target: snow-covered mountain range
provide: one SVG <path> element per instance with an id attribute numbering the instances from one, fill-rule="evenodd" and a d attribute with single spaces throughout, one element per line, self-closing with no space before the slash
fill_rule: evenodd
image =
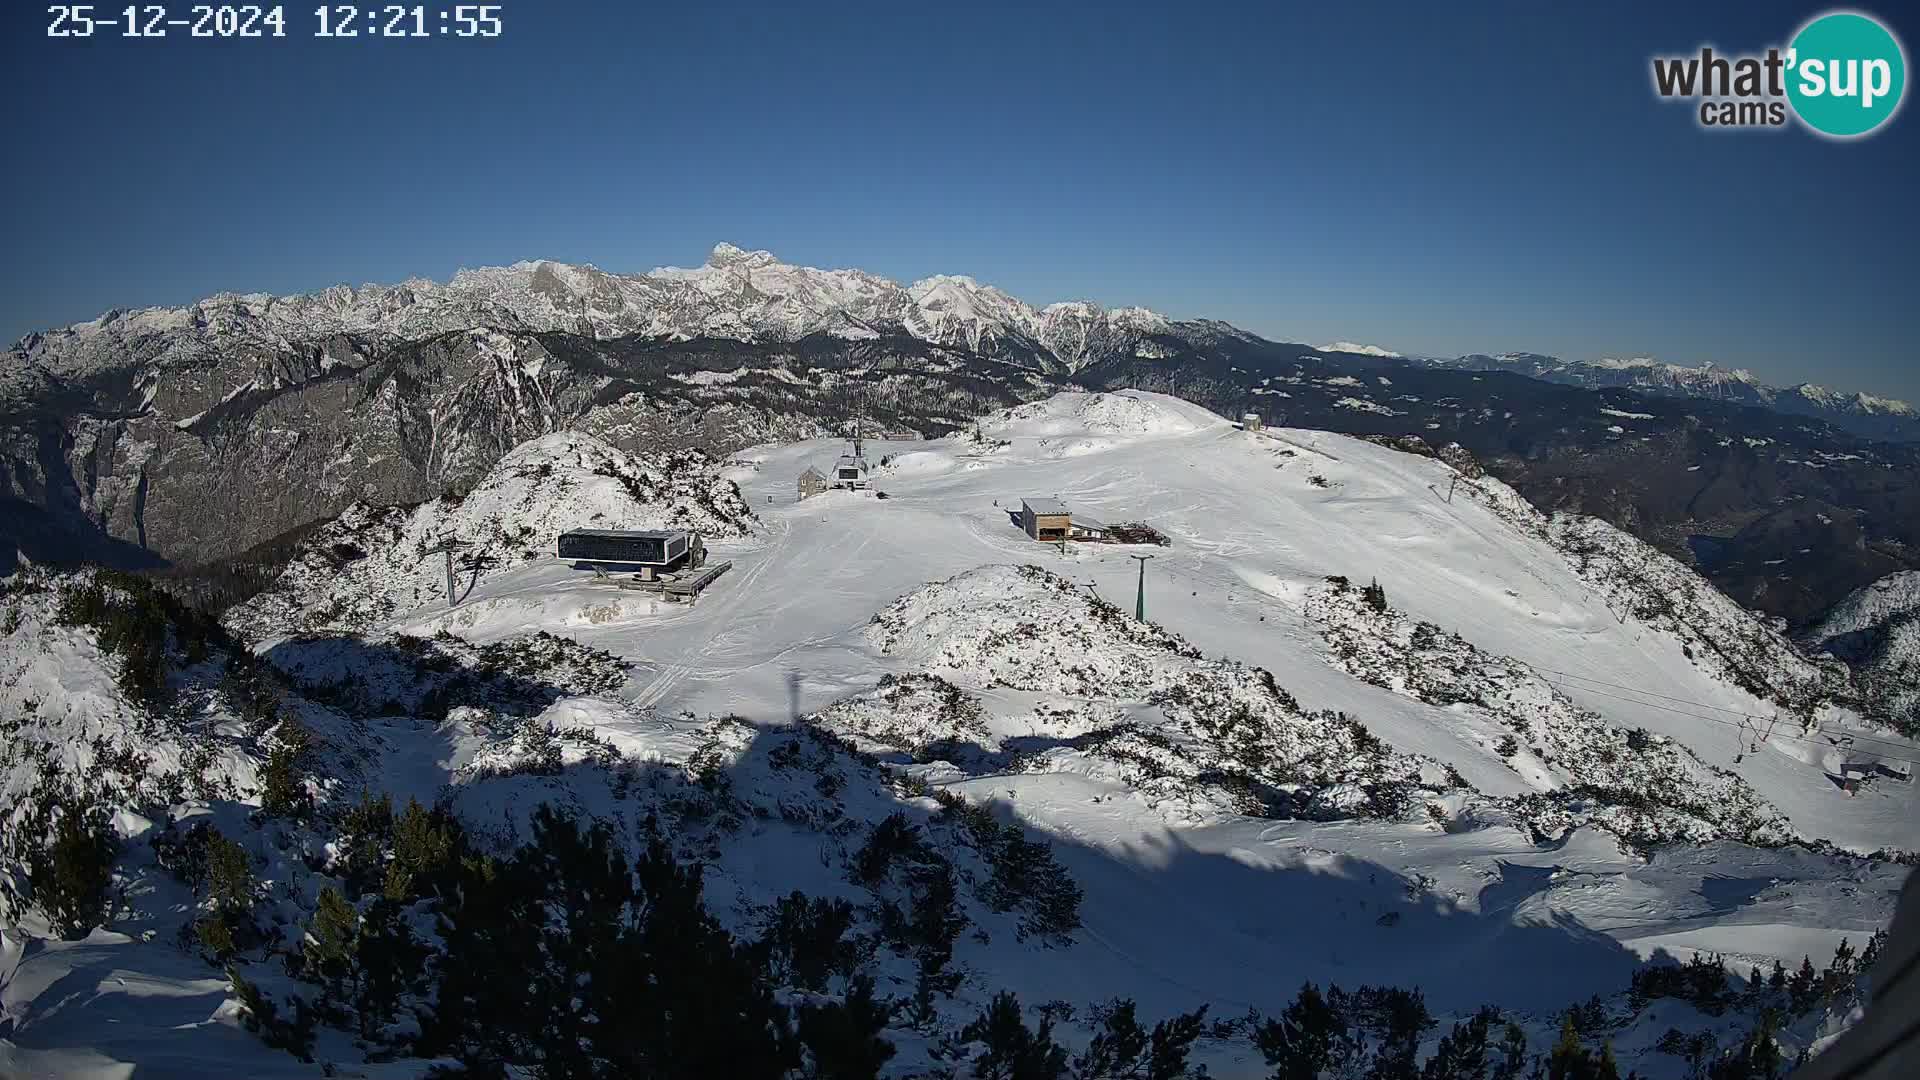
<path id="1" fill-rule="evenodd" d="M 623 275 L 547 261 L 460 272 L 450 281 L 331 289 L 305 296 L 226 295 L 178 308 L 121 312 L 22 339 L 0 362 L 0 569 L 21 559 L 197 569 L 241 559 L 270 563 L 296 533 L 355 505 L 411 504 L 468 489 L 517 444 L 574 429 L 643 455 L 694 448 L 721 455 L 746 446 L 840 432 L 856 420 L 897 435 L 953 431 L 984 413 L 1069 388 L 1151 387 L 1233 416 L 1249 410 L 1299 426 L 1461 443 L 1539 506 L 1599 515 L 1699 567 L 1743 603 L 1803 625 L 1859 585 L 1920 561 L 1920 444 L 1875 443 L 1846 432 L 1848 426 L 1892 437 L 1903 413 L 1879 399 L 1755 390 L 1751 378 L 1635 361 L 1577 371 L 1543 356 L 1430 361 L 1344 340 L 1318 347 L 1266 340 L 1226 324 L 1077 302 L 1035 306 L 970 278 L 940 275 L 905 285 L 856 270 L 819 270 L 722 244 L 702 267 Z M 1608 387 L 1576 394 L 1550 380 Z M 1536 377 L 1493 380 L 1489 366 Z"/>
<path id="2" fill-rule="evenodd" d="M 26 337 L 15 349 L 16 358 L 69 381 L 137 357 L 162 370 L 212 348 L 247 342 L 270 346 L 342 335 L 371 335 L 413 340 L 482 327 L 508 331 L 564 332 L 596 339 L 635 335 L 674 339 L 712 338 L 748 342 L 792 342 L 816 333 L 856 342 L 891 333 L 1056 371 L 1072 372 L 1096 360 L 1132 349 L 1150 335 L 1181 332 L 1183 324 L 1142 308 L 1105 309 L 1086 300 L 1034 306 L 966 276 L 939 275 L 904 285 L 860 270 L 814 268 L 783 263 L 768 251 L 746 251 L 725 242 L 715 247 L 703 267 L 625 274 L 543 260 L 459 272 L 445 283 L 416 278 L 397 285 L 342 286 L 307 295 L 222 294 L 185 307 L 109 312 L 95 320 Z"/>
<path id="3" fill-rule="evenodd" d="M 644 274 L 615 274 L 595 267 L 540 260 L 459 272 L 446 283 L 414 278 L 396 285 L 341 286 L 306 295 L 223 294 L 183 307 L 110 312 L 87 322 L 30 335 L 15 345 L 6 380 L 35 386 L 50 378 L 81 381 L 134 359 L 163 368 L 241 342 L 270 347 L 343 335 L 371 335 L 411 341 L 480 326 L 509 331 L 564 332 L 598 339 L 635 335 L 682 340 L 708 338 L 749 342 L 793 342 L 814 334 L 851 341 L 896 334 L 1067 375 L 1114 357 L 1163 352 L 1158 336 L 1195 344 L 1219 334 L 1248 335 L 1216 321 L 1179 321 L 1137 306 L 1109 309 L 1085 300 L 1036 306 L 968 276 L 941 274 L 905 284 L 855 269 L 821 269 L 782 262 L 773 253 L 720 243 L 700 268 L 663 267 Z M 1673 364 L 1643 357 L 1580 363 L 1530 352 L 1413 358 L 1418 363 L 1459 369 L 1513 371 L 1550 381 L 1751 404 L 1823 419 L 1872 438 L 1920 439 L 1920 412 L 1907 402 L 1804 383 L 1785 388 L 1765 385 L 1744 369 Z M 1402 354 L 1379 346 L 1338 341 L 1318 346 L 1318 352 L 1398 359 Z"/>
<path id="4" fill-rule="evenodd" d="M 1920 440 L 1920 411 L 1908 402 L 1860 392 L 1842 392 L 1808 382 L 1785 387 L 1766 384 L 1746 369 L 1726 367 L 1707 362 L 1692 367 L 1646 357 L 1602 359 L 1584 363 L 1536 353 L 1505 353 L 1496 355 L 1474 354 L 1451 358 L 1420 357 L 1418 363 L 1455 369 L 1509 371 L 1552 382 L 1589 387 L 1623 387 L 1646 393 L 1760 406 L 1791 415 L 1819 418 L 1866 437 L 1907 441 Z"/>

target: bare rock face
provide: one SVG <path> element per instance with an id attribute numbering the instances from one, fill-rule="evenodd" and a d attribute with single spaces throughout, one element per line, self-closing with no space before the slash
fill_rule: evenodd
<path id="1" fill-rule="evenodd" d="M 514 446 L 547 434 L 576 429 L 637 453 L 698 449 L 720 454 L 756 443 L 826 435 L 857 410 L 880 422 L 937 431 L 1036 391 L 1022 380 L 974 375 L 948 351 L 916 342 L 751 345 L 737 342 L 596 341 L 572 335 L 478 328 L 407 342 L 341 336 L 302 344 L 231 343 L 205 352 L 174 349 L 94 374 L 90 394 L 55 379 L 23 380 L 15 408 L 0 413 L 0 495 L 23 504 L 20 518 L 46 519 L 32 529 L 10 524 L 0 550 L 59 560 L 66 536 L 103 535 L 127 547 L 107 561 L 203 564 L 339 513 L 351 504 L 410 504 L 469 489 Z"/>
<path id="2" fill-rule="evenodd" d="M 702 267 L 626 275 L 543 260 L 462 272 L 449 281 L 329 289 L 303 296 L 221 295 L 181 308 L 121 312 L 22 339 L 0 363 L 0 495 L 28 503 L 45 522 L 7 529 L 0 551 L 59 558 L 44 536 L 100 534 L 177 563 L 201 564 L 337 513 L 350 503 L 413 503 L 470 485 L 512 446 L 578 425 L 629 449 L 699 448 L 725 452 L 760 440 L 815 435 L 858 411 L 874 421 L 933 432 L 1053 388 L 1044 376 L 1064 374 L 1185 326 L 1149 312 L 1078 303 L 1040 309 L 969 278 L 940 277 L 906 286 L 862 271 L 786 265 L 769 253 L 720 244 Z"/>

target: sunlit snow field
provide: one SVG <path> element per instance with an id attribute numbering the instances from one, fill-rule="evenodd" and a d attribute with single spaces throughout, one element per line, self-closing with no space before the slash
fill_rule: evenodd
<path id="1" fill-rule="evenodd" d="M 1144 553 L 1146 615 L 1205 653 L 1263 667 L 1306 708 L 1351 713 L 1394 748 L 1437 758 L 1489 796 L 1530 791 L 1457 709 L 1431 706 L 1340 672 L 1303 604 L 1330 574 L 1381 584 L 1392 606 L 1550 674 L 1566 694 L 1613 723 L 1673 737 L 1710 763 L 1733 769 L 1786 815 L 1796 832 L 1856 851 L 1920 846 L 1920 786 L 1884 782 L 1850 798 L 1825 775 L 1837 755 L 1788 721 L 1765 743 L 1710 717 L 1771 716 L 1774 708 L 1696 666 L 1671 636 L 1613 611 L 1550 544 L 1517 528 L 1486 499 L 1446 494 L 1454 471 L 1439 461 L 1311 430 L 1242 431 L 1202 409 L 1159 394 L 1067 395 L 1020 408 L 945 440 L 868 442 L 882 498 L 846 491 L 795 501 L 795 478 L 810 464 L 825 471 L 844 444 L 826 440 L 740 452 L 727 469 L 761 522 L 748 538 L 710 542 L 710 559 L 734 564 L 693 606 L 668 604 L 550 558 L 483 580 L 454 608 L 431 602 L 384 627 L 421 635 L 444 629 L 480 643 L 543 629 L 631 659 L 634 673 L 619 692 L 554 705 L 553 720 L 595 727 L 629 754 L 684 761 L 703 718 L 734 713 L 759 724 L 784 724 L 916 667 L 875 647 L 865 631 L 876 612 L 920 586 L 986 565 L 1037 563 L 1131 612 Z M 1096 1001 L 1124 991 L 1152 1016 L 1207 1003 L 1220 1015 L 1281 1008 L 1305 980 L 1421 986 L 1440 1011 L 1487 1003 L 1542 1012 L 1619 988 L 1642 959 L 1711 950 L 1738 965 L 1822 961 L 1844 935 L 1858 942 L 1887 923 L 1904 868 L 1724 842 L 1636 856 L 1593 828 L 1546 847 L 1507 826 L 1457 831 L 1376 821 L 1272 821 L 1149 804 L 1121 784 L 1073 772 L 966 776 L 953 771 L 945 781 L 1048 835 L 1086 892 L 1076 944 L 1063 951 L 963 944 L 961 956 L 983 986 L 1015 986 L 1026 1000 Z M 79 1046 L 110 1038 L 113 1024 L 145 1025 L 141 1001 L 206 1000 L 184 957 L 159 968 L 160 948 L 112 946 L 92 942 L 0 952 L 8 1009 L 76 979 L 61 1016 L 40 1018 L 25 1045 Z M 716 909 L 792 889 L 829 894 L 847 888 L 788 832 L 769 826 L 722 854 L 707 882 Z M 435 797 L 479 747 L 398 721 L 381 731 L 387 780 L 398 796 Z M 1103 523 L 1147 521 L 1173 539 L 1169 548 L 1033 543 L 1010 516 L 1030 496 L 1056 497 Z M 971 686 L 1001 723 L 1032 715 L 1033 696 Z"/>

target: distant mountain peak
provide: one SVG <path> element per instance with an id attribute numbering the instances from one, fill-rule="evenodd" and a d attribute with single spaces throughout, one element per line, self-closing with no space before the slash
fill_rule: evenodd
<path id="1" fill-rule="evenodd" d="M 763 249 L 748 250 L 726 242 L 720 242 L 713 247 L 708 257 L 707 265 L 714 267 L 759 266 L 771 265 L 779 262 L 778 258 L 770 251 Z"/>
<path id="2" fill-rule="evenodd" d="M 1356 343 L 1349 341 L 1337 341 L 1327 344 L 1316 346 L 1318 351 L 1391 358 L 1401 358 L 1402 354 L 1376 345 Z"/>
<path id="3" fill-rule="evenodd" d="M 1595 388 L 1618 387 L 1652 395 L 1698 398 L 1757 406 L 1793 415 L 1816 417 L 1852 433 L 1874 439 L 1920 442 L 1920 411 L 1905 401 L 1856 392 L 1839 392 L 1810 382 L 1784 388 L 1767 384 L 1747 368 L 1727 367 L 1708 360 L 1692 367 L 1642 355 L 1630 358 L 1604 357 L 1589 361 L 1570 361 L 1544 354 L 1513 352 L 1495 355 L 1475 354 L 1452 359 L 1422 358 L 1418 362 L 1427 366 L 1515 372 L 1551 382 Z"/>

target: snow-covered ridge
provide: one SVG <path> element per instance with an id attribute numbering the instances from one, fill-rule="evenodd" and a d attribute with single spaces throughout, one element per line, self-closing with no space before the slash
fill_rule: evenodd
<path id="1" fill-rule="evenodd" d="M 1804 635 L 1804 639 L 1817 646 L 1825 646 L 1839 638 L 1886 623 L 1900 616 L 1920 609 L 1920 571 L 1904 571 L 1888 575 L 1857 590 L 1832 609 Z"/>
<path id="2" fill-rule="evenodd" d="M 1336 341 L 1331 343 L 1317 346 L 1318 351 L 1371 356 L 1386 358 L 1400 358 L 1403 354 L 1376 345 L 1359 343 L 1348 341 Z"/>
<path id="3" fill-rule="evenodd" d="M 1539 538 L 1558 550 L 1574 573 L 1604 598 L 1607 609 L 1621 624 L 1636 618 L 1677 639 L 1691 664 L 1811 723 L 1817 713 L 1848 696 L 1845 675 L 1834 666 L 1810 659 L 1793 641 L 1740 606 L 1680 562 L 1600 519 L 1565 513 L 1543 514 L 1507 485 L 1487 476 L 1461 488 L 1519 531 Z"/>
<path id="4" fill-rule="evenodd" d="M 1910 571 L 1891 574 L 1855 591 L 1801 637 L 1809 648 L 1828 653 L 1850 663 L 1859 688 L 1858 697 L 1868 714 L 1908 734 L 1920 734 L 1920 572 Z"/>
<path id="5" fill-rule="evenodd" d="M 1176 635 L 1126 617 L 1116 608 L 1038 566 L 986 566 L 913 591 L 876 615 L 865 634 L 879 650 L 924 673 L 923 680 L 892 684 L 875 702 L 840 703 L 821 719 L 843 733 L 920 751 L 935 743 L 960 742 L 962 754 L 1004 749 L 1009 733 L 1026 731 L 1024 771 L 1079 773 L 1123 782 L 1150 803 L 1181 814 L 1230 810 L 1261 816 L 1424 816 L 1426 804 L 1463 785 L 1439 764 L 1390 750 L 1356 721 L 1332 713 L 1308 714 L 1267 672 L 1234 662 L 1208 659 Z M 1048 706 L 1008 722 L 954 687 L 1042 695 Z M 872 716 L 875 705 L 908 718 L 888 725 Z"/>
<path id="6" fill-rule="evenodd" d="M 1523 662 L 1485 653 L 1461 637 L 1387 607 L 1369 604 L 1363 591 L 1340 579 L 1312 592 L 1305 610 L 1321 627 L 1331 648 L 1330 663 L 1367 681 L 1448 710 L 1472 738 L 1541 794 L 1520 799 L 1524 819 L 1539 834 L 1555 838 L 1591 822 L 1640 845 L 1735 839 L 1750 843 L 1779 844 L 1797 838 L 1784 816 L 1737 775 L 1708 765 L 1686 747 L 1647 731 L 1622 729 L 1575 703 Z"/>
<path id="7" fill-rule="evenodd" d="M 1919 415 L 1914 406 L 1905 401 L 1872 395 L 1863 392 L 1849 393 L 1834 391 L 1815 384 L 1802 384 L 1792 388 L 1801 396 L 1824 407 L 1847 409 L 1868 414 L 1881 414 L 1908 417 Z"/>
<path id="8" fill-rule="evenodd" d="M 1604 357 L 1589 361 L 1570 361 L 1548 355 L 1529 353 L 1476 354 L 1454 358 L 1419 357 L 1415 362 L 1430 366 L 1459 369 L 1511 371 L 1552 382 L 1589 387 L 1620 387 L 1648 394 L 1699 398 L 1765 407 L 1782 413 L 1821 417 L 1841 428 L 1872 438 L 1920 439 L 1920 412 L 1907 402 L 1860 392 L 1839 392 L 1810 382 L 1784 387 L 1763 382 L 1748 369 L 1723 366 L 1710 361 L 1694 365 L 1678 364 L 1644 356 L 1626 358 Z"/>
<path id="9" fill-rule="evenodd" d="M 791 341 L 817 333 L 858 340 L 898 331 L 934 343 L 1074 370 L 1099 358 L 1128 354 L 1137 342 L 1175 325 L 1165 317 L 1138 307 L 1109 310 L 1084 300 L 1037 307 L 964 275 L 938 275 L 905 285 L 856 269 L 824 269 L 783 263 L 768 251 L 748 251 L 722 242 L 699 268 L 662 267 L 643 274 L 615 274 L 596 267 L 539 260 L 460 271 L 445 283 L 415 278 L 397 285 L 338 286 L 306 295 L 220 294 L 187 306 L 108 312 L 96 319 L 25 337 L 14 351 L 45 364 L 55 375 L 70 375 L 125 355 L 186 358 L 213 341 L 253 341 L 268 346 L 316 340 L 337 334 L 386 335 L 411 340 L 483 325 L 508 330 L 561 331 L 589 336 L 717 337 L 749 341 Z"/>
<path id="10" fill-rule="evenodd" d="M 1004 439 L 1055 439 L 1090 436 L 1137 438 L 1187 434 L 1213 426 L 1224 426 L 1225 420 L 1201 407 L 1161 395 L 1124 392 L 1108 393 L 1063 392 L 1041 400 L 1012 407 L 978 419 L 977 426 L 984 435 Z"/>
<path id="11" fill-rule="evenodd" d="M 573 528 L 641 529 L 687 528 L 711 538 L 741 537 L 753 528 L 754 516 L 734 484 L 720 476 L 717 463 L 694 451 L 651 458 L 627 453 L 584 433 L 571 430 L 528 441 L 510 452 L 466 496 L 447 496 L 412 507 L 378 507 L 358 503 L 313 533 L 271 588 L 228 614 L 230 625 L 255 637 L 326 627 L 365 628 L 380 620 L 446 597 L 444 558 L 436 551 L 449 541 L 462 545 L 455 553 L 456 587 L 469 592 L 488 578 L 553 555 L 558 534 Z"/>

